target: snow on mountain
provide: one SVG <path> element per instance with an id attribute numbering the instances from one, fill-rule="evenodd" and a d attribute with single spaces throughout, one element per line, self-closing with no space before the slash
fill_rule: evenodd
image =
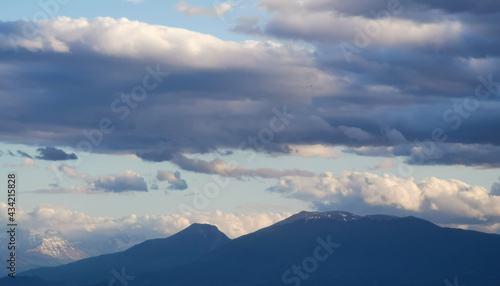
<path id="1" fill-rule="evenodd" d="M 29 254 L 41 256 L 47 256 L 51 258 L 54 258 L 63 262 L 68 262 L 77 260 L 82 259 L 88 257 L 85 252 L 78 249 L 71 243 L 64 239 L 56 232 L 51 231 L 47 231 L 43 236 L 38 235 L 35 233 L 30 233 L 30 238 L 35 241 L 39 241 L 41 238 L 41 242 L 37 247 L 26 250 L 26 254 Z"/>
<path id="2" fill-rule="evenodd" d="M 29 230 L 23 229 L 18 229 L 17 238 L 18 243 L 17 254 L 19 257 L 19 268 L 24 271 L 40 267 L 57 266 L 89 257 L 124 251 L 146 240 L 148 238 L 140 235 L 132 236 L 126 234 L 122 234 L 109 238 L 102 238 L 91 241 L 80 242 L 67 240 L 61 233 L 49 230 L 41 230 L 33 229 Z M 7 238 L 6 234 L 0 233 L 0 242 L 4 245 Z M 0 254 L 1 261 L 7 259 L 5 251 Z"/>

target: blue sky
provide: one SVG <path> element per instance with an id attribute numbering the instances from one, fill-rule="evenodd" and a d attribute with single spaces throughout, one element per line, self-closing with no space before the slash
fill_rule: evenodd
<path id="1" fill-rule="evenodd" d="M 60 230 L 56 221 L 79 218 L 75 228 L 87 234 L 125 232 L 148 227 L 151 236 L 167 235 L 194 222 L 214 223 L 234 237 L 258 229 L 302 210 L 344 210 L 363 215 L 377 213 L 420 216 L 439 224 L 500 233 L 500 183 L 499 91 L 498 16 L 500 5 L 488 0 L 481 5 L 470 0 L 458 7 L 451 1 L 434 2 L 309 0 L 303 1 L 262 0 L 258 1 L 51 1 L 8 1 L 0 10 L 0 123 L 0 170 L 4 174 L 14 171 L 19 175 L 21 216 L 30 228 Z M 5 202 L 6 194 L 0 194 L 1 201 Z"/>

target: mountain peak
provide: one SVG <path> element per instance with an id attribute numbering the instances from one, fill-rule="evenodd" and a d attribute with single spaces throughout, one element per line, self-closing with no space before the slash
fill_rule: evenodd
<path id="1" fill-rule="evenodd" d="M 179 234 L 201 234 L 206 237 L 223 234 L 216 226 L 208 224 L 197 223 L 193 223 L 188 227 L 178 233 Z"/>
<path id="2" fill-rule="evenodd" d="M 39 236 L 41 240 L 41 244 L 35 247 L 36 248 L 26 250 L 26 254 L 32 254 L 38 256 L 44 256 L 53 258 L 58 259 L 62 261 L 68 262 L 78 260 L 87 257 L 85 253 L 77 248 L 71 243 L 61 237 L 59 232 L 52 231 L 48 230 L 49 231 L 41 232 L 44 236 Z M 36 233 L 29 233 L 32 237 L 36 236 Z"/>
<path id="3" fill-rule="evenodd" d="M 302 211 L 288 218 L 273 225 L 273 226 L 277 226 L 291 223 L 302 220 L 306 223 L 313 222 L 322 219 L 327 219 L 340 222 L 353 221 L 363 218 L 361 216 L 355 215 L 349 212 L 343 211 L 318 212 Z"/>
<path id="4" fill-rule="evenodd" d="M 356 215 L 346 211 L 330 211 L 326 212 L 310 211 L 302 211 L 296 214 L 295 214 L 284 220 L 272 225 L 272 227 L 296 222 L 297 221 L 304 221 L 304 223 L 309 223 L 314 222 L 320 220 L 325 220 L 325 219 L 337 222 L 349 222 L 356 221 L 361 219 L 366 220 L 387 220 L 400 219 L 396 216 L 384 215 L 370 215 L 362 216 Z"/>

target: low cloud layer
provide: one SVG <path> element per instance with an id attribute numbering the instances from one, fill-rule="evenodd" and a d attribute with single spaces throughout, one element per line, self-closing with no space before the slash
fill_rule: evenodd
<path id="1" fill-rule="evenodd" d="M 168 215 L 147 215 L 141 216 L 133 214 L 121 218 L 99 217 L 93 217 L 81 212 L 73 211 L 61 206 L 47 205 L 40 205 L 30 212 L 19 209 L 17 216 L 19 223 L 26 229 L 42 231 L 50 230 L 60 232 L 64 238 L 70 241 L 91 241 L 100 238 L 110 238 L 120 234 L 126 234 L 132 236 L 143 236 L 149 239 L 170 236 L 194 223 L 207 223 L 215 225 L 223 232 L 231 238 L 235 238 L 262 228 L 284 219 L 292 214 L 286 213 L 257 213 L 235 214 L 218 211 L 210 213 L 201 213 L 197 214 L 183 213 Z M 1 202 L 0 207 L 0 219 L 7 220 L 7 204 Z"/>

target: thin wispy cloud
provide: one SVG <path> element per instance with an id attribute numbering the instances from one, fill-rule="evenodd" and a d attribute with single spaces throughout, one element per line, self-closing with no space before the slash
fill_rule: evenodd
<path id="1" fill-rule="evenodd" d="M 307 171 L 295 169 L 291 170 L 278 170 L 267 168 L 248 169 L 237 165 L 231 165 L 220 159 L 215 159 L 208 162 L 197 159 L 191 159 L 182 155 L 178 155 L 171 161 L 184 170 L 200 173 L 220 175 L 224 177 L 233 177 L 237 178 L 246 177 L 275 178 L 286 176 L 302 176 L 309 177 L 314 176 L 314 173 Z"/>
<path id="2" fill-rule="evenodd" d="M 231 10 L 232 6 L 232 1 L 227 1 L 219 4 L 209 8 L 208 7 L 194 6 L 190 5 L 184 0 L 178 2 L 175 6 L 177 10 L 185 15 L 190 16 L 222 16 Z"/>
<path id="3" fill-rule="evenodd" d="M 87 174 L 79 173 L 76 168 L 63 164 L 57 168 L 53 165 L 51 168 L 53 172 L 61 171 L 66 176 L 73 179 L 77 179 L 85 182 L 85 184 L 69 185 L 62 186 L 56 185 L 49 188 L 35 190 L 33 193 L 41 193 L 50 194 L 65 193 L 88 194 L 116 193 L 133 192 L 148 192 L 148 187 L 144 178 L 134 171 L 129 170 L 115 174 L 102 175 L 95 177 L 93 177 Z"/>

